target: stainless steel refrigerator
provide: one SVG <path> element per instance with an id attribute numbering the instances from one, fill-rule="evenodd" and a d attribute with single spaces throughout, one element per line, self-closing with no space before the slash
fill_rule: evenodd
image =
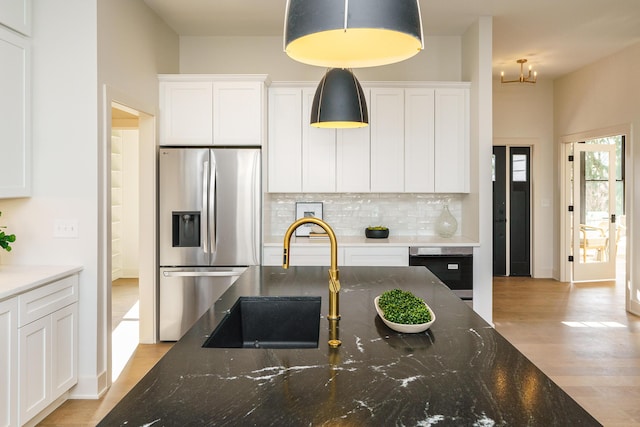
<path id="1" fill-rule="evenodd" d="M 178 148 L 161 147 L 159 151 L 159 261 L 160 269 L 159 292 L 159 338 L 163 341 L 178 340 L 193 324 L 229 287 L 248 266 L 260 264 L 261 239 L 261 153 L 259 148 Z"/>

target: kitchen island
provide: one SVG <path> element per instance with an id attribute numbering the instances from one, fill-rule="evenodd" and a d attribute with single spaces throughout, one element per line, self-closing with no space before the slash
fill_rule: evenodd
<path id="1" fill-rule="evenodd" d="M 254 267 L 249 269 L 101 422 L 101 426 L 250 425 L 299 426 L 320 425 L 382 426 L 500 426 L 504 425 L 531 426 L 594 426 L 601 425 L 482 319 L 423 267 L 345 267 L 340 270 L 341 277 L 339 337 L 343 344 L 337 349 L 329 348 L 327 312 L 328 276 L 325 267 L 298 267 L 285 270 L 278 267 Z M 318 349 L 214 349 L 201 346 L 239 296 L 322 296 L 322 315 Z M 436 314 L 436 321 L 427 332 L 419 334 L 400 334 L 388 329 L 377 315 L 373 302 L 374 297 L 393 287 L 408 290 L 425 300 Z"/>

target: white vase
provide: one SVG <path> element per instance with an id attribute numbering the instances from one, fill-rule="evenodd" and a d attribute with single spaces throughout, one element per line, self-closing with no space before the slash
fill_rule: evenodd
<path id="1" fill-rule="evenodd" d="M 441 213 L 438 218 L 436 222 L 436 232 L 442 237 L 448 238 L 453 236 L 457 229 L 457 221 L 453 215 L 449 212 L 448 205 L 445 204 Z"/>

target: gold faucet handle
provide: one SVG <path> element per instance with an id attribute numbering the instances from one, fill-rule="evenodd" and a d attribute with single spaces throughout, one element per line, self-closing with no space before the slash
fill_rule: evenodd
<path id="1" fill-rule="evenodd" d="M 337 270 L 335 271 L 329 271 L 329 282 L 330 290 L 333 292 L 337 293 L 339 292 L 341 288 L 338 271 Z"/>

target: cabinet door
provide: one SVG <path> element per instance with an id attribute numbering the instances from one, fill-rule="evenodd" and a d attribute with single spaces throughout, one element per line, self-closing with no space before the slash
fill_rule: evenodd
<path id="1" fill-rule="evenodd" d="M 27 40 L 12 33 L 0 27 L 0 155 L 2 162 L 0 169 L 0 198 L 27 197 L 31 192 L 31 171 L 30 92 L 30 46 Z"/>
<path id="2" fill-rule="evenodd" d="M 213 145 L 245 146 L 261 146 L 264 132 L 263 122 L 264 86 L 263 82 L 213 82 Z"/>
<path id="3" fill-rule="evenodd" d="M 31 35 L 31 0 L 0 0 L 0 24 L 4 25 L 15 30 L 16 31 L 26 35 Z"/>
<path id="4" fill-rule="evenodd" d="M 17 360 L 18 354 L 18 340 L 17 335 L 18 331 L 17 320 L 17 300 L 15 298 L 0 302 L 0 427 L 14 426 L 18 424 L 17 419 L 18 402 L 17 398 L 18 390 L 18 379 L 17 372 L 18 364 Z"/>
<path id="5" fill-rule="evenodd" d="M 344 247 L 344 266 L 408 266 L 408 247 L 369 247 L 355 246 L 353 247 Z"/>
<path id="6" fill-rule="evenodd" d="M 302 192 L 302 152 L 301 145 L 302 131 L 301 127 L 302 119 L 302 90 L 298 88 L 271 88 L 269 92 L 269 129 L 268 152 L 268 192 Z"/>
<path id="7" fill-rule="evenodd" d="M 330 246 L 328 241 L 325 243 L 321 243 L 305 246 L 294 246 L 290 247 L 290 266 L 330 266 Z M 278 266 L 282 266 L 283 254 L 283 246 L 269 246 L 264 248 L 264 260 L 263 265 Z M 338 265 L 343 265 L 343 251 L 339 247 L 338 256 Z"/>
<path id="8" fill-rule="evenodd" d="M 66 392 L 77 383 L 77 357 L 78 353 L 77 332 L 77 319 L 78 315 L 77 302 L 62 309 L 55 312 L 51 315 L 52 335 L 52 343 L 51 364 L 52 383 L 52 400 L 54 400 Z"/>
<path id="9" fill-rule="evenodd" d="M 371 88 L 370 124 L 371 140 L 371 192 L 404 192 L 404 90 L 392 88 Z"/>
<path id="10" fill-rule="evenodd" d="M 335 129 L 317 128 L 310 126 L 310 121 L 311 107 L 316 89 L 306 88 L 302 92 L 303 99 L 301 123 L 302 133 L 302 192 L 336 192 L 336 133 Z"/>
<path id="11" fill-rule="evenodd" d="M 435 192 L 448 193 L 458 193 L 469 192 L 469 164 L 469 114 L 468 89 L 436 89 L 435 96 Z"/>
<path id="12" fill-rule="evenodd" d="M 20 413 L 20 424 L 24 423 L 36 415 L 51 403 L 51 382 L 51 360 L 50 356 L 51 348 L 51 316 L 46 316 L 19 328 L 19 352 L 20 356 L 19 369 L 20 399 L 19 403 Z"/>
<path id="13" fill-rule="evenodd" d="M 434 192 L 434 90 L 426 88 L 405 89 L 405 191 L 411 193 L 423 193 Z"/>
<path id="14" fill-rule="evenodd" d="M 371 191 L 370 180 L 371 171 L 370 154 L 370 126 L 352 129 L 341 129 L 337 131 L 336 154 L 336 186 L 338 192 L 342 192 L 365 193 Z M 370 105 L 370 90 L 364 89 L 367 105 Z"/>
<path id="15" fill-rule="evenodd" d="M 213 82 L 162 82 L 160 86 L 160 145 L 211 145 L 213 141 Z"/>

